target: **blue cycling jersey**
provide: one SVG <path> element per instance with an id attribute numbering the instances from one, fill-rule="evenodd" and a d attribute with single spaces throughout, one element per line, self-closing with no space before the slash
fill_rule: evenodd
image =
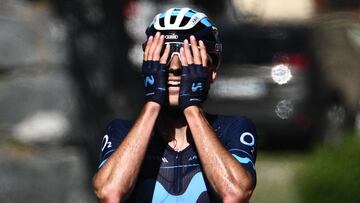
<path id="1" fill-rule="evenodd" d="M 155 130 L 150 141 L 143 164 L 134 189 L 128 201 L 131 202 L 194 202 L 215 202 L 220 201 L 208 182 L 205 174 L 200 163 L 196 149 L 193 143 L 180 152 L 174 151 L 161 137 Z M 256 181 L 256 173 L 254 164 L 256 159 L 256 131 L 252 122 L 248 119 L 244 117 L 221 116 L 207 115 L 207 119 L 212 126 L 215 132 L 226 149 L 253 175 L 254 184 Z M 123 140 L 132 126 L 133 121 L 121 120 L 115 120 L 110 123 L 102 142 L 102 159 L 99 168 L 103 165 Z"/>

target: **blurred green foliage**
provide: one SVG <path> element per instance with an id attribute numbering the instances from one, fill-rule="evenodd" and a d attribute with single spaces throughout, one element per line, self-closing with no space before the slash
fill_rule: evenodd
<path id="1" fill-rule="evenodd" d="M 360 197 L 360 134 L 351 133 L 351 135 L 347 135 L 341 144 L 334 146 L 323 146 L 315 150 L 313 155 L 308 157 L 299 171 L 296 183 L 298 187 L 299 197 L 301 198 L 301 202 L 324 203 L 336 203 L 340 202 L 353 203 L 360 203 Z"/>

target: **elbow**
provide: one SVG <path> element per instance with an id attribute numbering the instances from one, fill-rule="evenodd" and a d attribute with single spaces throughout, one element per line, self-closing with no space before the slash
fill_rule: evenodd
<path id="1" fill-rule="evenodd" d="M 240 203 L 248 203 L 253 193 L 255 186 L 250 181 L 249 184 L 243 185 L 238 185 L 232 188 L 233 189 L 224 193 L 223 194 L 223 202 L 226 203 L 231 203 L 235 202 Z"/>
<path id="2" fill-rule="evenodd" d="M 100 184 L 99 181 L 94 178 L 93 181 L 93 189 L 96 196 L 101 203 L 118 203 L 122 201 L 122 197 L 120 193 L 114 189 L 114 188 L 107 184 Z"/>
<path id="3" fill-rule="evenodd" d="M 248 203 L 252 195 L 253 191 L 254 190 L 249 190 L 243 191 L 245 190 L 238 190 L 240 191 L 230 193 L 225 195 L 224 194 L 223 202 L 226 203 Z"/>

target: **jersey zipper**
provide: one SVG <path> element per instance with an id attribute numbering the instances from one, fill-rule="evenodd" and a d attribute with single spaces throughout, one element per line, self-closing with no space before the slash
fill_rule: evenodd
<path id="1" fill-rule="evenodd" d="M 181 168 L 179 167 L 178 167 L 180 163 L 181 157 L 180 158 L 180 153 L 177 153 L 176 156 L 176 165 L 177 167 L 175 169 L 176 181 L 175 185 L 176 189 L 176 193 L 179 193 L 181 188 L 180 187 L 181 182 L 180 179 L 180 172 Z"/>

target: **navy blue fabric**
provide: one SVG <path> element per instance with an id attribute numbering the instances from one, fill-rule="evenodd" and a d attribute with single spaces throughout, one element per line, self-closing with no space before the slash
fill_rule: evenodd
<path id="1" fill-rule="evenodd" d="M 159 61 L 143 61 L 142 72 L 144 83 L 145 95 L 146 101 L 153 101 L 162 104 L 165 102 L 167 93 L 167 85 L 168 69 L 166 65 L 162 63 L 161 65 Z"/>
<path id="2" fill-rule="evenodd" d="M 209 72 L 208 68 L 204 67 L 201 65 L 192 64 L 182 68 L 182 73 L 181 78 L 179 98 L 179 106 L 183 111 L 187 107 L 193 105 L 200 106 L 206 99 L 209 87 Z"/>
<path id="3" fill-rule="evenodd" d="M 142 167 L 134 190 L 130 197 L 129 202 L 215 202 L 220 201 L 208 182 L 200 164 L 199 158 L 193 143 L 180 152 L 176 152 L 163 141 L 159 134 L 155 131 L 150 141 Z M 255 165 L 256 157 L 256 131 L 254 126 L 251 121 L 244 117 L 221 116 L 207 115 L 208 120 L 218 137 L 225 147 L 252 175 L 256 183 L 256 176 Z M 115 120 L 110 123 L 102 143 L 102 159 L 99 168 L 103 166 L 106 161 L 116 149 L 125 137 L 132 126 L 133 121 Z"/>

